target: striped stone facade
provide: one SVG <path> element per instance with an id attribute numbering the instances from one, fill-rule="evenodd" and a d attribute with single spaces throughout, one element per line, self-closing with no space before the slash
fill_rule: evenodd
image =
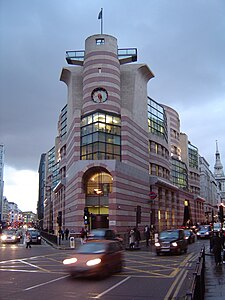
<path id="1" fill-rule="evenodd" d="M 88 207 L 90 214 L 90 229 L 102 224 L 101 216 L 109 227 L 121 233 L 126 233 L 128 229 L 138 225 L 141 230 L 146 224 L 155 226 L 157 230 L 183 225 L 184 209 L 184 202 L 187 198 L 194 212 L 194 197 L 190 193 L 182 191 L 171 183 L 170 176 L 170 167 L 171 143 L 179 145 L 173 129 L 179 127 L 179 119 L 176 114 L 170 121 L 170 127 L 169 142 L 150 132 L 148 122 L 147 83 L 154 75 L 146 64 L 123 64 L 118 56 L 118 48 L 116 38 L 109 35 L 94 35 L 86 39 L 85 44 L 84 58 L 82 62 L 78 62 L 74 65 L 63 68 L 60 79 L 68 86 L 67 113 L 67 131 L 66 138 L 59 146 L 59 151 L 62 155 L 59 165 L 61 177 L 65 181 L 55 189 L 55 219 L 60 209 L 63 217 L 62 227 L 78 233 L 84 225 L 84 208 Z M 82 141 L 81 124 L 83 118 L 97 112 L 101 112 L 115 115 L 121 120 L 120 129 L 120 159 L 81 159 L 81 152 Z M 97 173 L 110 176 L 112 183 L 98 182 L 102 190 L 97 189 L 94 195 L 91 183 Z M 101 88 L 107 91 L 108 97 L 106 101 L 99 103 L 94 102 L 91 96 L 95 88 Z M 137 223 L 137 206 L 141 206 L 141 220 Z M 153 199 L 149 198 L 149 192 L 155 192 L 157 197 Z M 57 224 L 54 220 L 54 229 L 57 230 Z M 109 192 L 103 193 L 106 186 Z M 193 222 L 197 221 L 192 214 Z M 100 194 L 96 193 L 100 190 Z"/>

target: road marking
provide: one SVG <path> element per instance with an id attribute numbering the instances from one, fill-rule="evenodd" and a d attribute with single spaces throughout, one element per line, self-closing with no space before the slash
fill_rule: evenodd
<path id="1" fill-rule="evenodd" d="M 33 264 L 27 262 L 23 260 L 17 260 L 20 262 L 30 266 L 36 268 L 45 272 L 51 272 L 49 270 L 45 269 Z"/>
<path id="2" fill-rule="evenodd" d="M 67 275 L 53 280 L 50 280 L 50 281 L 39 284 L 25 289 L 22 291 L 29 291 L 29 290 L 37 288 L 41 286 L 47 285 L 47 284 L 55 282 L 68 277 L 71 275 Z"/>
<path id="3" fill-rule="evenodd" d="M 130 279 L 132 277 L 130 276 L 127 277 L 123 280 L 119 282 L 110 288 L 106 290 L 100 294 L 92 298 L 97 299 L 98 299 L 104 295 L 118 286 L 122 284 L 126 281 Z"/>
<path id="4" fill-rule="evenodd" d="M 175 291 L 176 296 L 177 295 L 179 291 L 179 289 L 184 280 L 186 276 L 188 271 L 184 269 L 181 270 L 181 267 L 184 267 L 188 265 L 191 257 L 194 256 L 194 253 L 190 253 L 180 265 L 171 275 L 175 276 L 177 273 L 178 275 L 168 291 L 164 299 L 165 300 L 171 299 L 171 296 L 172 292 L 179 281 L 178 287 L 177 285 L 177 287 Z M 181 279 L 181 281 L 179 283 L 180 277 Z M 185 273 L 185 277 L 184 275 Z"/>

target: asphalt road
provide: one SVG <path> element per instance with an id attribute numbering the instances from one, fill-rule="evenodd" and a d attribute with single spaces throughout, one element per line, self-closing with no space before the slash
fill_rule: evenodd
<path id="1" fill-rule="evenodd" d="M 209 242 L 207 241 L 199 241 L 189 246 L 188 253 L 176 256 L 156 256 L 155 252 L 145 248 L 138 251 L 125 251 L 125 266 L 122 273 L 117 274 L 101 280 L 91 279 L 71 279 L 65 271 L 62 262 L 64 258 L 71 254 L 71 250 L 62 250 L 56 249 L 45 243 L 41 245 L 32 245 L 32 249 L 26 249 L 24 244 L 8 245 L 0 244 L 0 300 L 24 300 L 28 299 L 36 300 L 55 299 L 53 300 L 76 299 L 82 300 L 87 299 L 120 300 L 144 300 L 151 299 L 158 300 L 165 299 L 180 298 L 184 296 L 187 288 L 202 245 L 205 244 L 208 248 Z"/>

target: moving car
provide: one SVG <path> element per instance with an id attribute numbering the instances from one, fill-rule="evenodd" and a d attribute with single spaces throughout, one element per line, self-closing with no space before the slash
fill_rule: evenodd
<path id="1" fill-rule="evenodd" d="M 17 243 L 19 241 L 18 236 L 16 232 L 17 231 L 12 229 L 10 230 L 3 230 L 2 234 L 1 235 L 1 242 L 4 243 Z"/>
<path id="2" fill-rule="evenodd" d="M 197 236 L 198 240 L 200 238 L 209 238 L 211 237 L 213 233 L 211 229 L 211 226 L 209 225 L 201 225 L 200 224 L 199 229 L 197 233 Z"/>
<path id="3" fill-rule="evenodd" d="M 185 238 L 184 230 L 182 229 L 170 229 L 172 230 L 168 230 L 162 231 L 159 235 L 158 243 L 157 241 L 155 244 L 156 254 L 159 255 L 162 253 L 167 254 L 165 253 L 177 254 L 181 254 L 182 252 L 186 253 L 188 248 L 188 243 L 186 239 Z"/>
<path id="4" fill-rule="evenodd" d="M 41 244 L 41 236 L 39 231 L 35 229 L 31 228 L 33 229 L 28 229 L 27 231 L 31 236 L 31 241 L 32 243 Z"/>
<path id="5" fill-rule="evenodd" d="M 184 229 L 185 238 L 188 242 L 190 244 L 195 242 L 196 235 L 195 234 L 191 229 Z"/>
<path id="6" fill-rule="evenodd" d="M 106 228 L 101 228 L 97 229 L 93 229 L 88 236 L 88 240 L 96 240 L 103 239 L 110 240 L 114 240 L 118 241 L 122 243 L 123 241 L 123 239 L 118 236 L 115 230 L 110 229 Z"/>
<path id="7" fill-rule="evenodd" d="M 64 266 L 71 276 L 80 277 L 85 276 L 90 277 L 88 276 L 104 277 L 112 273 L 117 272 L 121 272 L 123 265 L 123 251 L 120 242 L 111 240 L 98 240 L 94 241 L 90 241 L 87 243 L 83 244 L 68 258 L 63 261 Z"/>

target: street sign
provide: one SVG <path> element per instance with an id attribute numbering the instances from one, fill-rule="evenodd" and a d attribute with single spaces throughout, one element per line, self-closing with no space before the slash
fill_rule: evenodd
<path id="1" fill-rule="evenodd" d="M 153 191 L 149 192 L 149 197 L 152 201 L 153 200 L 157 197 L 157 194 L 154 192 Z"/>

